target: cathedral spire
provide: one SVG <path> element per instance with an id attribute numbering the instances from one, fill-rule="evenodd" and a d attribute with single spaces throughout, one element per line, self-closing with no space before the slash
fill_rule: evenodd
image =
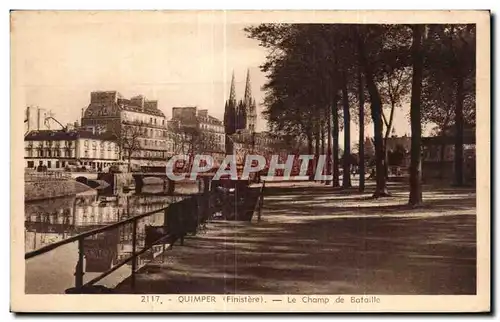
<path id="1" fill-rule="evenodd" d="M 233 71 L 230 89 L 229 99 L 227 100 L 225 104 L 224 121 L 225 131 L 228 136 L 234 133 L 236 129 L 237 111 L 236 109 L 237 107 L 235 88 L 235 80 L 234 71 Z M 229 149 L 228 151 L 232 149 L 231 147 L 227 146 Z M 231 151 L 226 153 L 231 154 Z"/>
<path id="2" fill-rule="evenodd" d="M 246 82 L 244 98 L 244 102 L 247 108 L 250 107 L 250 106 L 252 102 L 252 95 L 251 88 L 250 73 L 248 68 L 247 71 Z"/>

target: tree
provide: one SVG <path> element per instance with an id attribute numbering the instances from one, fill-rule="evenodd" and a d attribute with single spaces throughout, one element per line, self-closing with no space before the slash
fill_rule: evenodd
<path id="1" fill-rule="evenodd" d="M 387 191 L 385 175 L 384 156 L 382 136 L 382 132 L 383 128 L 382 123 L 382 102 L 379 90 L 375 81 L 375 72 L 371 62 L 369 60 L 370 53 L 367 39 L 371 30 L 366 30 L 362 27 L 358 27 L 355 34 L 358 47 L 359 59 L 361 65 L 365 76 L 367 88 L 370 98 L 372 120 L 374 125 L 374 139 L 376 163 L 376 189 L 373 195 L 376 198 L 389 195 Z"/>
<path id="2" fill-rule="evenodd" d="M 344 130 L 344 148 L 346 155 L 351 155 L 350 140 L 350 113 L 349 98 L 347 88 L 347 77 L 345 72 L 343 72 L 342 93 L 343 108 Z M 347 188 L 351 187 L 351 179 L 349 174 L 350 172 L 350 164 L 351 158 L 343 158 L 343 173 L 342 187 Z"/>
<path id="3" fill-rule="evenodd" d="M 387 70 L 384 74 L 380 83 L 380 91 L 384 106 L 385 105 L 389 107 L 382 111 L 382 118 L 385 126 L 384 145 L 385 167 L 385 176 L 388 177 L 388 159 L 387 142 L 390 134 L 393 130 L 393 124 L 395 108 L 400 107 L 407 97 L 409 93 L 411 80 L 411 72 L 408 67 L 399 68 L 395 68 L 392 66 L 387 66 Z M 385 115 L 388 110 L 389 116 Z"/>
<path id="4" fill-rule="evenodd" d="M 266 94 L 265 104 L 269 118 L 276 129 L 306 137 L 312 154 L 314 145 L 319 148 L 322 119 L 325 110 L 331 111 L 334 173 L 333 185 L 338 186 L 338 160 L 338 129 L 343 125 L 347 137 L 344 146 L 350 151 L 349 126 L 351 117 L 350 102 L 359 102 L 359 125 L 364 129 L 365 120 L 364 103 L 369 103 L 371 120 L 374 128 L 374 136 L 373 140 L 376 183 L 374 197 L 390 196 L 386 183 L 387 151 L 386 144 L 393 127 L 394 110 L 408 98 L 413 65 L 411 48 L 413 36 L 412 29 L 405 25 L 361 24 L 357 25 L 289 24 L 263 24 L 256 27 L 245 28 L 251 38 L 259 40 L 262 47 L 270 51 L 261 69 L 267 73 L 268 81 L 264 87 Z M 436 62 L 443 58 L 438 55 L 431 55 L 432 59 L 427 58 L 424 52 L 424 66 L 435 67 L 432 63 L 435 57 Z M 360 149 L 365 152 L 364 131 L 360 129 Z M 344 178 L 343 186 L 349 186 L 349 178 Z M 348 168 L 347 160 L 344 160 L 344 171 Z M 435 46 L 435 52 L 444 50 L 440 47 Z M 339 117 L 344 117 L 344 122 L 340 122 Z M 360 190 L 364 188 L 361 179 Z M 440 33 L 434 32 L 437 38 Z"/>
<path id="5" fill-rule="evenodd" d="M 193 126 L 189 125 L 184 125 L 180 122 L 175 125 L 171 125 L 169 129 L 172 138 L 174 151 L 177 154 L 181 154 L 193 156 L 197 154 L 203 154 L 217 152 L 224 152 L 219 150 L 219 143 L 217 140 L 217 135 L 208 131 L 202 131 L 198 125 Z"/>
<path id="6" fill-rule="evenodd" d="M 331 109 L 327 108 L 326 111 L 327 132 L 327 175 L 332 175 L 332 128 L 331 113 Z M 326 181 L 325 185 L 330 185 L 332 181 Z"/>
<path id="7" fill-rule="evenodd" d="M 338 103 L 340 99 L 340 95 L 336 95 L 331 107 L 332 115 L 333 115 L 332 119 L 333 125 L 332 131 L 333 139 L 333 147 L 332 145 L 333 155 L 332 159 L 333 161 L 333 179 L 332 183 L 333 187 L 340 187 L 339 180 L 339 122 L 338 107 Z"/>
<path id="8" fill-rule="evenodd" d="M 465 120 L 470 124 L 475 124 L 475 25 L 453 25 L 441 24 L 428 26 L 428 37 L 426 41 L 426 48 L 425 65 L 429 66 L 425 72 L 422 99 L 422 121 L 436 124 L 438 128 L 437 134 L 444 136 L 446 131 L 452 124 L 455 128 L 454 132 L 455 142 L 455 183 L 460 186 L 463 182 L 463 137 Z M 440 156 L 441 161 L 444 159 L 445 140 L 442 140 Z M 444 170 L 444 163 L 441 162 L 441 174 Z"/>
<path id="9" fill-rule="evenodd" d="M 364 192 L 365 186 L 365 156 L 364 139 L 365 141 L 364 134 L 364 125 L 365 127 L 364 118 L 365 118 L 364 111 L 364 106 L 365 102 L 364 95 L 364 89 L 362 76 L 360 68 L 358 68 L 358 84 L 359 106 L 359 146 L 358 150 L 359 160 L 359 192 Z"/>
<path id="10" fill-rule="evenodd" d="M 422 201 L 421 172 L 421 126 L 420 105 L 422 85 L 423 61 L 423 56 L 422 41 L 425 25 L 413 25 L 412 61 L 413 73 L 412 78 L 411 101 L 411 149 L 410 180 L 410 189 L 409 204 L 413 206 L 419 205 Z"/>

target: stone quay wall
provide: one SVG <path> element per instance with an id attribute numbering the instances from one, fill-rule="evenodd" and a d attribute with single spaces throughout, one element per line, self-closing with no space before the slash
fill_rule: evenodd
<path id="1" fill-rule="evenodd" d="M 30 201 L 47 199 L 60 197 L 74 195 L 77 193 L 83 192 L 89 190 L 91 188 L 83 184 L 71 179 L 53 179 L 49 180 L 45 179 L 41 179 L 39 180 L 35 180 L 25 181 L 25 201 Z"/>

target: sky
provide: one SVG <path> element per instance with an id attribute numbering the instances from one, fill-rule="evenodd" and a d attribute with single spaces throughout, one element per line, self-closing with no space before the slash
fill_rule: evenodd
<path id="1" fill-rule="evenodd" d="M 267 125 L 260 115 L 264 94 L 261 89 L 267 79 L 258 67 L 265 62 L 266 50 L 258 45 L 258 41 L 247 38 L 243 28 L 248 25 L 224 13 L 204 12 L 178 13 L 150 12 L 141 14 L 125 12 L 84 14 L 76 12 L 46 12 L 42 13 L 27 13 L 14 16 L 11 24 L 13 32 L 14 74 L 23 94 L 19 104 L 13 108 L 23 110 L 28 106 L 37 106 L 51 111 L 63 125 L 80 119 L 82 108 L 88 107 L 91 91 L 102 90 L 116 90 L 127 98 L 140 94 L 145 95 L 147 99 L 158 100 L 159 107 L 169 118 L 173 106 L 197 106 L 201 109 L 208 109 L 210 114 L 222 120 L 224 112 L 224 103 L 229 94 L 231 75 L 235 73 L 237 98 L 243 98 L 247 68 L 250 72 L 252 91 L 258 105 L 257 131 L 267 130 Z M 409 125 L 406 117 L 408 106 L 395 113 L 395 129 L 398 136 L 409 132 Z M 351 142 L 357 141 L 358 134 L 357 125 L 351 124 Z M 372 136 L 372 125 L 367 125 L 365 132 Z M 340 143 L 344 139 L 341 132 Z"/>

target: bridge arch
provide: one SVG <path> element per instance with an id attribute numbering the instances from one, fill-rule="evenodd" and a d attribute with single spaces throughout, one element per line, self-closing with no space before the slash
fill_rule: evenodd
<path id="1" fill-rule="evenodd" d="M 83 176 L 80 176 L 75 179 L 76 181 L 86 185 L 88 185 L 88 180 L 87 178 Z"/>

